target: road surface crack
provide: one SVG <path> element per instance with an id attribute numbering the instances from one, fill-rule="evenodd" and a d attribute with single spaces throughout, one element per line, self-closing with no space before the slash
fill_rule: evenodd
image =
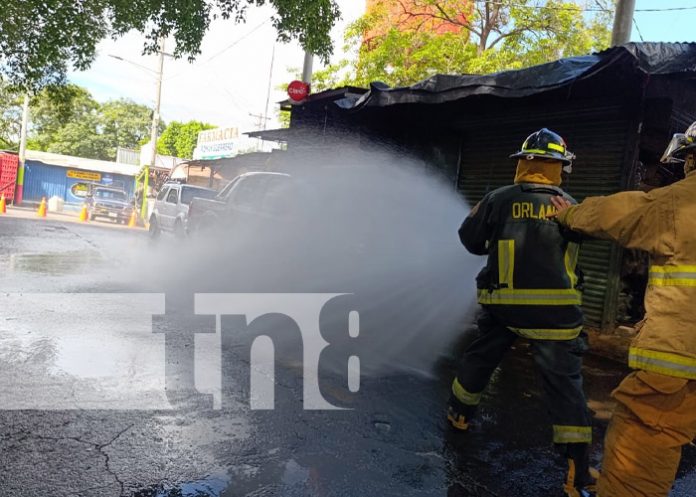
<path id="1" fill-rule="evenodd" d="M 108 453 L 103 450 L 111 445 L 125 433 L 135 425 L 131 424 L 118 432 L 109 442 L 102 444 L 94 444 L 97 450 L 104 458 L 106 472 L 111 475 L 119 486 L 120 490 L 119 497 L 123 497 L 125 494 L 125 485 L 118 475 L 111 467 L 111 459 Z"/>
<path id="2" fill-rule="evenodd" d="M 30 433 L 25 431 L 21 431 L 5 435 L 1 438 L 8 440 L 15 439 L 19 442 L 31 439 L 48 441 L 55 443 L 61 441 L 69 440 L 92 447 L 103 457 L 106 471 L 114 480 L 118 485 L 120 489 L 119 497 L 125 497 L 125 484 L 119 477 L 116 471 L 111 468 L 111 457 L 104 449 L 108 448 L 124 434 L 134 426 L 134 424 L 130 424 L 118 432 L 108 441 L 104 443 L 97 443 L 86 440 L 76 436 L 60 436 L 60 437 Z M 73 495 L 82 496 L 85 492 L 109 487 L 111 485 L 102 485 L 104 486 L 93 487 L 76 491 Z"/>

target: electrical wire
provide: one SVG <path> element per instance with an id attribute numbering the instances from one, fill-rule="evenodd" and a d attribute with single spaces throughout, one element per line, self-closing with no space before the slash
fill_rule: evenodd
<path id="1" fill-rule="evenodd" d="M 579 6 L 573 7 L 554 6 L 542 5 L 530 5 L 518 3 L 510 3 L 497 0 L 477 0 L 478 2 L 496 6 L 507 7 L 511 7 L 541 10 L 579 11 L 586 12 L 613 12 L 613 10 L 600 7 L 583 7 Z M 696 10 L 696 5 L 692 6 L 675 7 L 659 8 L 651 8 L 635 9 L 634 12 L 668 12 L 681 11 Z"/>
<path id="2" fill-rule="evenodd" d="M 645 40 L 638 25 L 636 18 L 634 16 L 633 21 L 633 23 L 635 27 L 641 41 L 641 42 L 645 42 Z"/>
<path id="3" fill-rule="evenodd" d="M 168 78 L 164 78 L 166 82 L 187 73 L 189 70 L 201 67 L 229 50 L 243 41 L 261 28 L 269 22 L 272 19 L 269 17 L 246 33 L 221 50 L 204 60 L 194 64 L 182 71 Z"/>
<path id="4" fill-rule="evenodd" d="M 216 53 L 204 61 L 196 65 L 202 65 L 207 63 L 214 59 L 235 46 L 255 32 L 268 23 L 272 19 L 269 17 L 242 36 L 220 51 Z"/>

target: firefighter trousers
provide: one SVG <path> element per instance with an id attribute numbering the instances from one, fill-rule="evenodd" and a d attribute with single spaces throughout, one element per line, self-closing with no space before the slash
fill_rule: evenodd
<path id="1" fill-rule="evenodd" d="M 668 497 L 680 462 L 682 446 L 691 442 L 696 436 L 696 381 L 668 376 L 646 371 L 636 371 L 626 377 L 613 394 L 618 403 L 605 437 L 604 454 L 598 490 L 598 497 Z"/>
<path id="2" fill-rule="evenodd" d="M 553 442 L 558 445 L 573 443 L 590 443 L 592 438 L 591 419 L 583 389 L 583 383 L 581 371 L 583 354 L 587 349 L 587 341 L 584 333 L 573 340 L 530 340 L 533 351 L 533 356 L 541 375 L 543 387 L 544 401 L 553 423 Z M 481 395 L 488 384 L 491 376 L 507 352 L 519 337 L 502 323 L 489 310 L 484 310 L 478 322 L 481 335 L 468 346 L 461 361 L 457 376 L 452 387 L 453 396 L 464 406 L 466 418 L 470 418 L 481 399 Z"/>

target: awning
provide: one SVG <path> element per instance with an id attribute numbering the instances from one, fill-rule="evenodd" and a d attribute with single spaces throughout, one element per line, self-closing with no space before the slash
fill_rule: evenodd
<path id="1" fill-rule="evenodd" d="M 259 138 L 268 141 L 283 142 L 287 142 L 302 136 L 306 136 L 306 130 L 299 130 L 296 128 L 280 128 L 276 129 L 258 131 L 243 133 L 252 138 Z"/>

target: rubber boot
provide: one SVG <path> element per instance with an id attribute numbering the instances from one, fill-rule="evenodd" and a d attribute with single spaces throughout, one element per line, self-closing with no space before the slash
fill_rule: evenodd
<path id="1" fill-rule="evenodd" d="M 567 445 L 566 452 L 566 456 L 569 468 L 564 486 L 564 495 L 568 497 L 595 497 L 597 480 L 599 472 L 590 466 L 589 458 L 590 452 L 590 446 L 586 443 L 573 443 Z"/>
<path id="2" fill-rule="evenodd" d="M 462 403 L 452 394 L 449 401 L 447 411 L 447 419 L 450 425 L 455 429 L 461 431 L 466 431 L 469 427 L 468 420 L 470 416 L 471 408 Z"/>

